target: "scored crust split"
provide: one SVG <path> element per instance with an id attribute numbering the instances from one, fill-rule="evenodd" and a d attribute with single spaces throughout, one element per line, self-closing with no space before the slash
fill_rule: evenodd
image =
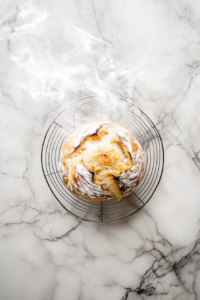
<path id="1" fill-rule="evenodd" d="M 70 136 L 62 147 L 60 159 L 60 171 L 63 181 L 71 192 L 82 198 L 98 202 L 113 199 L 120 200 L 134 191 L 141 181 L 144 173 L 145 163 L 145 156 L 142 147 L 129 131 L 123 127 L 112 122 L 99 121 L 86 124 L 81 127 Z"/>

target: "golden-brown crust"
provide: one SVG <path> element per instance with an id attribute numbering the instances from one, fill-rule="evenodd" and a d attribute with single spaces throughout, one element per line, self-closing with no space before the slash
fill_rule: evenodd
<path id="1" fill-rule="evenodd" d="M 71 192 L 82 198 L 96 202 L 108 200 L 112 198 L 119 200 L 129 193 L 130 193 L 130 189 L 123 191 L 123 186 L 121 189 L 119 183 L 116 179 L 134 169 L 136 165 L 136 169 L 140 168 L 135 186 L 137 186 L 141 180 L 144 172 L 144 153 L 141 147 L 129 131 L 123 128 L 123 127 L 112 122 L 94 122 L 85 125 L 80 128 L 71 135 L 62 147 L 60 161 L 62 168 L 60 169 L 64 182 Z M 134 155 L 139 153 L 138 159 L 134 162 Z M 123 133 L 123 140 L 119 133 L 119 132 Z M 132 182 L 129 177 L 128 182 Z"/>

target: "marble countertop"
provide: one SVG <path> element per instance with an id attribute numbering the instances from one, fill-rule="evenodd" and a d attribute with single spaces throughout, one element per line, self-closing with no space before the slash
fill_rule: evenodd
<path id="1" fill-rule="evenodd" d="M 200 2 L 196 0 L 162 0 L 138 1 L 124 0 L 92 1 L 50 0 L 5 0 L 0 3 L 1 34 L 0 39 L 0 239 L 0 299 L 7 300 L 138 300 L 142 299 L 185 300 L 200 299 L 200 238 L 199 233 L 200 223 L 200 117 Z M 162 137 L 165 150 L 165 168 L 159 187 L 149 203 L 136 214 L 122 222 L 111 224 L 99 224 L 80 221 L 65 211 L 56 200 L 47 186 L 41 167 L 41 146 L 46 131 L 51 122 L 66 104 L 88 95 L 112 95 L 119 96 L 139 106 L 155 123 Z"/>

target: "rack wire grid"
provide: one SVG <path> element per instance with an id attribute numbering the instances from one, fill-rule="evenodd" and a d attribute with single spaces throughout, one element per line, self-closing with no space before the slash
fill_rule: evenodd
<path id="1" fill-rule="evenodd" d="M 162 176 L 164 164 L 164 150 L 161 137 L 156 127 L 143 111 L 133 104 L 123 99 L 109 96 L 102 97 L 98 96 L 89 96 L 76 101 L 67 106 L 56 118 L 51 124 L 45 135 L 42 146 L 41 157 L 42 169 L 48 185 L 55 197 L 66 210 L 75 216 L 85 221 L 102 222 L 109 222 L 118 221 L 128 217 L 140 210 L 152 197 L 159 183 Z M 61 148 L 67 139 L 77 128 L 86 123 L 94 121 L 102 121 L 115 122 L 127 128 L 139 142 L 144 150 L 146 158 L 144 176 L 139 186 L 128 196 L 117 203 L 113 200 L 98 202 L 94 202 L 83 199 L 71 193 L 63 181 L 59 171 L 59 163 Z"/>

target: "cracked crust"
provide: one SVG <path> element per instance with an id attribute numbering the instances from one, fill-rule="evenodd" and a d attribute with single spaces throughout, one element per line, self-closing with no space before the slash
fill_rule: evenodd
<path id="1" fill-rule="evenodd" d="M 69 190 L 78 196 L 85 199 L 98 202 L 113 199 L 120 200 L 129 194 L 135 189 L 142 179 L 144 172 L 144 166 L 145 156 L 142 148 L 129 131 L 121 126 L 111 122 L 103 122 L 97 122 L 89 123 L 81 127 L 71 135 L 62 147 L 60 161 L 60 172 L 64 182 L 67 186 Z"/>

